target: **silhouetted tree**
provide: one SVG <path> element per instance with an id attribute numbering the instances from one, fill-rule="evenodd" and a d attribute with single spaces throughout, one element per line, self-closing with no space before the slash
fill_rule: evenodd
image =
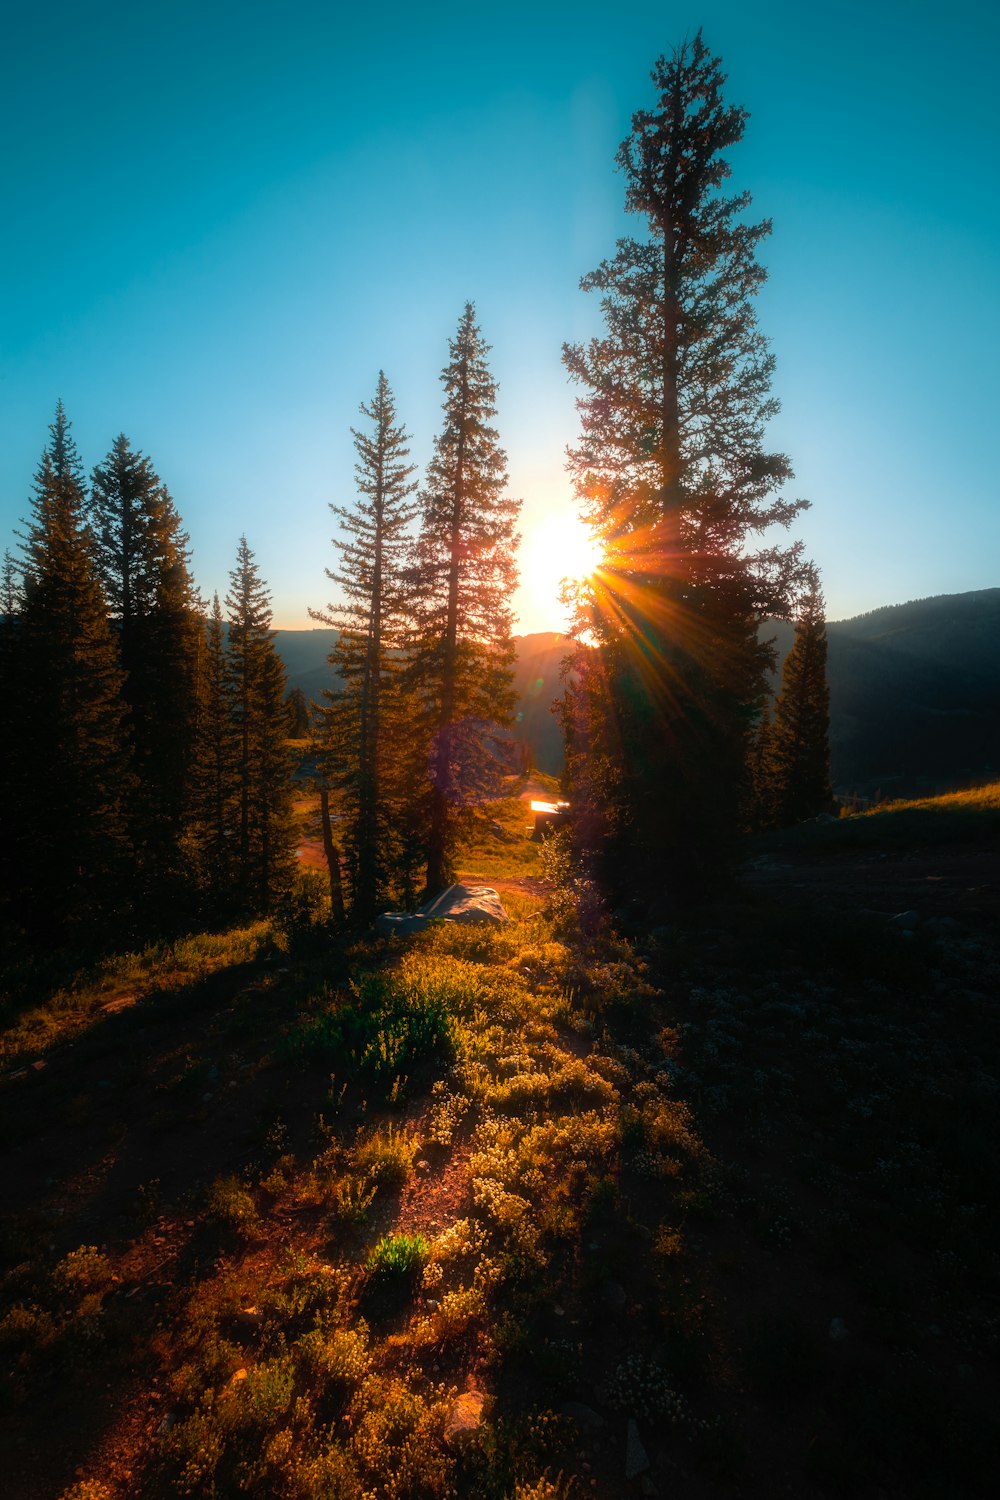
<path id="1" fill-rule="evenodd" d="M 0 730 L 0 784 L 5 790 L 0 799 L 0 909 L 5 905 L 9 893 L 14 889 L 17 879 L 15 847 L 19 822 L 23 810 L 14 805 L 13 795 L 18 745 L 23 733 L 23 725 L 18 705 L 19 687 L 16 677 L 16 647 L 19 633 L 22 604 L 21 574 L 15 558 L 7 548 L 0 569 L 0 700 L 6 707 L 3 726 Z"/>
<path id="2" fill-rule="evenodd" d="M 329 659 L 340 685 L 323 693 L 326 703 L 321 709 L 321 767 L 340 795 L 340 807 L 345 816 L 344 844 L 350 876 L 352 922 L 366 927 L 393 888 L 402 857 L 401 832 L 405 817 L 403 779 L 401 775 L 400 692 L 401 652 L 408 602 L 404 577 L 410 546 L 407 529 L 417 514 L 407 432 L 398 421 L 393 395 L 384 373 L 380 371 L 373 401 L 359 408 L 371 429 L 352 431 L 357 458 L 354 475 L 359 498 L 353 507 L 330 505 L 342 531 L 338 566 L 326 572 L 340 592 L 340 601 L 325 612 L 310 612 L 340 632 Z"/>
<path id="3" fill-rule="evenodd" d="M 498 791 L 499 747 L 490 725 L 509 723 L 514 709 L 511 599 L 516 583 L 515 528 L 520 502 L 504 497 L 507 481 L 506 457 L 494 427 L 496 386 L 485 360 L 490 347 L 483 342 L 471 303 L 465 307 L 441 380 L 444 387 L 444 426 L 436 441 L 422 497 L 422 523 L 415 555 L 417 608 L 412 675 L 423 696 L 426 729 L 433 735 L 429 753 L 430 782 L 422 797 L 427 893 L 436 893 L 454 877 L 453 859 L 459 831 L 474 807 Z"/>
<path id="4" fill-rule="evenodd" d="M 267 909 L 275 892 L 287 884 L 291 876 L 294 835 L 291 814 L 291 765 L 285 742 L 287 733 L 284 670 L 274 646 L 269 595 L 246 539 L 241 538 L 226 600 L 229 624 L 225 671 L 235 742 L 235 878 L 237 893 L 260 910 Z"/>
<path id="5" fill-rule="evenodd" d="M 310 732 L 311 724 L 308 703 L 302 688 L 297 686 L 289 690 L 286 700 L 286 705 L 288 717 L 288 729 L 289 737 L 295 739 L 305 738 Z"/>
<path id="6" fill-rule="evenodd" d="M 36 935 L 90 932 L 115 903 L 127 909 L 130 853 L 123 805 L 130 791 L 122 675 L 96 566 L 92 536 L 87 526 L 82 467 L 61 402 L 36 476 L 31 518 L 26 524 L 24 551 L 24 595 L 19 621 L 16 663 L 21 729 L 10 795 L 21 811 L 15 838 L 19 905 L 27 926 Z"/>
<path id="7" fill-rule="evenodd" d="M 197 699 L 197 674 L 201 627 L 197 599 L 189 568 L 188 542 L 172 500 L 147 457 L 131 449 L 127 438 L 120 434 L 103 464 L 93 470 L 90 511 L 99 574 L 118 634 L 126 704 L 129 708 L 136 790 L 130 818 L 133 843 L 143 864 L 150 894 L 161 900 L 168 882 L 178 880 L 190 793 Z"/>
<path id="8" fill-rule="evenodd" d="M 774 704 L 774 720 L 767 744 L 767 778 L 772 820 L 779 826 L 786 826 L 831 810 L 833 798 L 830 776 L 829 721 L 829 693 L 826 670 L 827 642 L 823 598 L 817 584 L 804 596 L 798 616 L 794 643 L 784 662 L 781 691 Z"/>
<path id="9" fill-rule="evenodd" d="M 799 568 L 798 546 L 748 552 L 750 538 L 774 525 L 787 526 L 804 504 L 777 493 L 792 474 L 786 457 L 764 449 L 764 427 L 778 405 L 768 393 L 774 362 L 756 322 L 752 298 L 766 277 L 755 252 L 771 225 L 748 223 L 749 193 L 727 197 L 719 191 L 730 171 L 724 153 L 743 136 L 747 112 L 723 102 L 724 75 L 699 34 L 653 67 L 656 106 L 636 113 L 617 159 L 626 181 L 626 208 L 644 221 L 644 236 L 620 240 L 615 256 L 583 279 L 582 287 L 600 293 L 606 331 L 586 345 L 567 346 L 563 355 L 571 377 L 588 390 L 578 403 L 583 432 L 568 461 L 585 515 L 603 542 L 605 561 L 581 596 L 576 628 L 593 632 L 599 655 L 579 668 L 591 682 L 572 710 L 595 715 L 575 732 L 587 739 L 602 767 L 588 789 L 603 799 L 581 820 L 619 869 L 650 867 L 687 889 L 720 858 L 739 827 L 745 789 L 747 744 L 769 657 L 756 635 L 761 617 L 788 614 Z"/>
<path id="10" fill-rule="evenodd" d="M 191 838 L 200 882 L 212 905 L 223 905 L 234 874 L 237 791 L 237 738 L 226 666 L 225 629 L 218 593 L 214 594 L 212 612 L 204 626 L 205 636 L 201 662 L 191 794 L 190 820 Z"/>
<path id="11" fill-rule="evenodd" d="M 773 800 L 771 776 L 771 746 L 773 731 L 770 709 L 770 701 L 766 700 L 761 707 L 751 742 L 749 758 L 749 784 L 748 788 L 749 804 L 747 823 L 750 830 L 759 830 L 771 826 L 773 819 Z"/>

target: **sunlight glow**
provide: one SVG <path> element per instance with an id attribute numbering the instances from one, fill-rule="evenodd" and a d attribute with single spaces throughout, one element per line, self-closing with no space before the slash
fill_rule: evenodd
<path id="1" fill-rule="evenodd" d="M 565 613 L 559 602 L 563 582 L 576 583 L 588 578 L 600 562 L 600 549 L 594 541 L 589 527 L 574 514 L 542 518 L 537 526 L 525 530 L 520 556 L 521 588 L 533 606 L 554 621 Z"/>

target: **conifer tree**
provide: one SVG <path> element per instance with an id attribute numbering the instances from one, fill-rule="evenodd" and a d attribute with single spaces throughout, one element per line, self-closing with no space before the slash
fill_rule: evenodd
<path id="1" fill-rule="evenodd" d="M 25 533 L 23 606 L 20 613 L 16 668 L 23 728 L 11 792 L 22 812 L 16 852 L 22 912 L 31 931 L 59 936 L 89 926 L 117 900 L 125 905 L 130 854 L 123 805 L 129 791 L 126 712 L 121 696 L 122 676 L 95 561 L 92 535 L 87 526 L 82 467 L 61 402 L 35 480 L 32 513 Z"/>
<path id="2" fill-rule="evenodd" d="M 120 434 L 104 462 L 93 471 L 90 510 L 99 574 L 118 630 L 125 699 L 130 713 L 136 793 L 132 809 L 132 837 L 149 881 L 160 897 L 166 880 L 178 874 L 190 794 L 197 694 L 196 678 L 201 629 L 197 599 L 189 568 L 188 541 L 171 497 L 146 456 L 132 450 L 126 437 Z"/>
<path id="3" fill-rule="evenodd" d="M 6 549 L 0 569 L 0 701 L 6 705 L 3 727 L 0 731 L 0 787 L 5 788 L 0 800 L 0 908 L 6 904 L 9 893 L 16 887 L 17 871 L 14 849 L 21 809 L 15 807 L 12 794 L 17 761 L 17 750 L 24 728 L 19 708 L 19 685 L 16 679 L 16 648 L 19 635 L 22 598 L 20 570 L 12 553 Z"/>
<path id="4" fill-rule="evenodd" d="M 830 810 L 834 802 L 830 779 L 829 724 L 829 692 L 826 673 L 827 643 L 823 598 L 816 583 L 802 600 L 797 620 L 794 643 L 784 662 L 781 691 L 774 704 L 774 720 L 767 744 L 767 777 L 772 820 L 779 826 L 787 826 Z"/>
<path id="5" fill-rule="evenodd" d="M 757 640 L 757 624 L 766 614 L 787 616 L 799 571 L 798 546 L 749 552 L 751 538 L 774 525 L 787 526 L 802 507 L 779 492 L 792 473 L 787 458 L 764 447 L 764 428 L 778 406 L 769 393 L 774 360 L 756 321 L 752 298 L 766 277 L 755 252 L 771 225 L 748 222 L 749 193 L 727 196 L 719 190 L 730 172 L 724 153 L 742 138 L 747 114 L 723 101 L 724 74 L 699 34 L 654 66 L 655 106 L 636 113 L 617 159 L 626 181 L 626 209 L 644 222 L 641 237 L 621 239 L 614 257 L 582 280 L 582 289 L 599 293 L 606 324 L 603 335 L 563 351 L 568 372 L 586 391 L 578 402 L 583 432 L 568 461 L 584 513 L 605 546 L 604 563 L 581 598 L 576 627 L 594 632 L 599 656 L 579 667 L 598 679 L 574 708 L 596 714 L 581 730 L 604 768 L 596 778 L 606 802 L 589 810 L 595 837 L 617 853 L 617 865 L 642 863 L 685 887 L 710 870 L 738 829 L 745 792 L 747 744 L 769 657 Z"/>
<path id="6" fill-rule="evenodd" d="M 485 359 L 489 350 L 477 326 L 471 302 L 464 309 L 441 380 L 444 387 L 444 425 L 437 439 L 422 496 L 422 523 L 415 554 L 417 622 L 414 640 L 413 679 L 423 694 L 426 731 L 430 731 L 429 784 L 422 797 L 427 894 L 436 893 L 453 879 L 456 840 L 472 809 L 498 791 L 499 749 L 490 725 L 510 723 L 514 707 L 511 597 L 516 584 L 516 521 L 521 502 L 506 498 L 507 461 L 494 425 L 497 389 Z"/>
<path id="7" fill-rule="evenodd" d="M 292 868 L 291 767 L 285 744 L 287 732 L 284 670 L 274 646 L 269 595 L 244 535 L 240 540 L 235 568 L 230 575 L 230 591 L 226 599 L 229 626 L 225 670 L 235 749 L 234 865 L 236 890 L 247 903 L 266 911 L 274 894 L 289 882 Z"/>
<path id="8" fill-rule="evenodd" d="M 225 629 L 218 593 L 214 594 L 212 611 L 206 624 L 198 697 L 198 709 L 191 792 L 190 825 L 196 865 L 204 889 L 214 905 L 220 905 L 233 876 L 233 848 L 230 840 L 236 825 L 236 738 L 226 666 Z"/>
<path id="9" fill-rule="evenodd" d="M 289 691 L 286 698 L 286 703 L 288 719 L 288 730 L 290 738 L 297 739 L 305 738 L 309 734 L 311 725 L 308 703 L 304 692 L 301 687 L 296 686 Z"/>
<path id="10" fill-rule="evenodd" d="M 401 774 L 400 693 L 401 652 L 408 600 L 405 574 L 411 543 L 406 531 L 418 513 L 407 432 L 398 421 L 394 398 L 384 372 L 380 372 L 373 400 L 359 409 L 371 428 L 352 431 L 357 458 L 354 475 L 359 499 L 354 507 L 330 505 L 343 533 L 338 566 L 326 572 L 339 591 L 341 601 L 324 612 L 311 612 L 340 633 L 329 659 L 340 685 L 324 694 L 326 705 L 322 708 L 321 765 L 331 784 L 339 790 L 341 807 L 346 816 L 345 843 L 351 888 L 351 918 L 358 927 L 372 922 L 379 906 L 392 892 L 402 859 L 401 832 L 404 821 L 404 782 Z"/>

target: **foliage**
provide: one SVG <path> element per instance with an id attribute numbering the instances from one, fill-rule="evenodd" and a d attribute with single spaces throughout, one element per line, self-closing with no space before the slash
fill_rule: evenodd
<path id="1" fill-rule="evenodd" d="M 9 894 L 21 919 L 36 938 L 86 932 L 122 898 L 131 857 L 124 807 L 130 788 L 126 718 L 121 697 L 122 676 L 87 523 L 82 466 L 61 403 L 36 475 L 32 515 L 25 535 L 23 600 L 10 670 L 19 705 L 20 734 L 12 752 L 11 779 L 5 798 L 3 841 L 11 846 Z"/>
<path id="2" fill-rule="evenodd" d="M 373 971 L 352 982 L 350 1001 L 337 1001 L 299 1029 L 292 1044 L 303 1051 L 349 1061 L 355 1069 L 388 1088 L 432 1060 L 448 1056 L 455 1047 L 455 1031 L 449 990 L 429 976 L 411 978 L 384 971 Z"/>
<path id="3" fill-rule="evenodd" d="M 366 1261 L 366 1268 L 370 1276 L 377 1279 L 409 1280 L 415 1277 L 422 1269 L 429 1251 L 428 1241 L 422 1234 L 397 1233 L 380 1239 L 371 1250 Z"/>
<path id="4" fill-rule="evenodd" d="M 339 633 L 329 660 L 337 676 L 339 687 L 324 692 L 325 706 L 320 709 L 320 765 L 340 794 L 351 887 L 351 911 L 355 926 L 366 927 L 398 884 L 400 868 L 408 858 L 405 840 L 405 782 L 400 772 L 406 708 L 400 696 L 401 650 L 408 608 L 405 572 L 409 544 L 407 528 L 417 514 L 407 432 L 397 420 L 394 396 L 382 371 L 371 405 L 361 405 L 361 413 L 372 425 L 371 432 L 352 430 L 357 458 L 355 471 L 358 499 L 354 508 L 330 505 L 343 533 L 337 568 L 326 571 L 340 591 L 341 602 L 325 612 L 311 611 L 313 617 L 335 627 Z"/>
<path id="5" fill-rule="evenodd" d="M 603 543 L 604 561 L 578 597 L 577 629 L 591 631 L 598 649 L 578 652 L 563 714 L 567 740 L 567 775 L 581 841 L 608 854 L 606 872 L 617 877 L 648 864 L 680 893 L 706 879 L 739 830 L 750 720 L 763 695 L 767 650 L 757 642 L 758 620 L 788 613 L 799 567 L 799 547 L 748 553 L 751 538 L 775 525 L 787 526 L 803 506 L 777 493 L 792 474 L 786 457 L 764 449 L 764 427 L 778 406 L 768 393 L 774 362 L 756 322 L 752 299 L 766 276 L 755 253 L 770 224 L 747 222 L 748 193 L 727 197 L 719 191 L 731 170 L 723 153 L 742 138 L 747 113 L 722 101 L 722 68 L 699 34 L 654 65 L 655 108 L 637 112 L 617 159 L 626 181 L 626 209 L 645 220 L 646 236 L 620 240 L 616 254 L 583 280 L 582 287 L 600 293 L 606 331 L 587 345 L 567 346 L 564 356 L 569 375 L 587 390 L 579 401 L 582 436 L 570 453 L 570 470 L 586 517 Z"/>
<path id="6" fill-rule="evenodd" d="M 235 743 L 235 803 L 231 832 L 235 848 L 234 875 L 235 887 L 252 909 L 267 911 L 276 893 L 288 885 L 292 872 L 291 766 L 286 747 L 285 672 L 272 642 L 270 598 L 245 537 L 241 538 L 226 600 L 230 620 L 223 675 L 228 695 L 229 730 Z"/>
<path id="7" fill-rule="evenodd" d="M 769 727 L 762 752 L 765 819 L 783 827 L 830 810 L 833 804 L 829 765 L 829 692 L 826 673 L 827 643 L 822 597 L 816 585 L 802 600 L 794 643 L 784 662 L 781 691 L 775 702 L 773 724 Z"/>
<path id="8" fill-rule="evenodd" d="M 426 892 L 434 896 L 453 879 L 456 843 L 469 809 L 498 795 L 505 750 L 492 726 L 508 724 L 513 711 L 513 659 L 511 598 L 515 585 L 515 525 L 520 503 L 503 497 L 507 482 L 506 458 L 494 426 L 497 388 L 485 360 L 490 348 L 483 341 L 471 302 L 465 308 L 441 380 L 445 391 L 443 428 L 437 438 L 422 497 L 422 522 L 413 560 L 414 622 L 407 679 L 420 696 L 423 719 L 422 749 L 430 748 L 412 795 L 422 814 L 422 844 L 427 860 Z"/>
<path id="9" fill-rule="evenodd" d="M 104 462 L 94 469 L 87 517 L 93 534 L 97 569 L 116 631 L 124 675 L 123 696 L 128 709 L 135 788 L 130 808 L 131 834 L 152 901 L 158 905 L 173 895 L 183 874 L 181 852 L 187 814 L 198 704 L 199 604 L 190 572 L 188 542 L 172 499 L 147 457 L 132 450 L 126 437 L 120 434 Z"/>

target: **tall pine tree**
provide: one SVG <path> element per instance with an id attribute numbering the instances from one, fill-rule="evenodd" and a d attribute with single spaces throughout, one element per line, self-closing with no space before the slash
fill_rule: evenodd
<path id="1" fill-rule="evenodd" d="M 294 838 L 291 809 L 292 769 L 286 746 L 285 673 L 274 645 L 269 594 L 244 535 L 240 541 L 226 601 L 229 625 L 225 669 L 234 744 L 235 793 L 233 813 L 234 891 L 249 907 L 264 911 L 291 879 Z"/>
<path id="2" fill-rule="evenodd" d="M 87 525 L 82 467 L 61 402 L 35 480 L 32 513 L 26 525 L 24 552 L 24 592 L 16 648 L 16 669 L 22 724 L 11 791 L 21 814 L 16 836 L 19 906 L 27 926 L 35 935 L 89 932 L 114 906 L 127 907 L 130 852 L 124 807 L 130 788 L 127 746 L 127 713 L 121 696 L 122 674 L 98 574 L 92 535 Z"/>
<path id="3" fill-rule="evenodd" d="M 415 554 L 417 624 L 414 639 L 413 677 L 423 696 L 426 733 L 431 737 L 427 766 L 430 778 L 422 797 L 427 894 L 435 894 L 453 879 L 457 838 L 472 809 L 497 791 L 499 762 L 493 725 L 510 723 L 514 708 L 511 598 L 516 584 L 516 521 L 521 503 L 506 497 L 507 461 L 495 428 L 496 386 L 485 360 L 490 347 L 482 340 L 471 302 L 465 306 L 441 379 L 444 387 L 444 425 L 436 441 L 422 497 L 422 523 Z"/>
<path id="4" fill-rule="evenodd" d="M 771 225 L 748 222 L 749 193 L 727 196 L 719 190 L 730 173 L 724 153 L 742 138 L 747 112 L 723 102 L 724 75 L 699 34 L 654 67 L 655 106 L 637 113 L 617 159 L 626 181 L 626 209 L 644 222 L 642 237 L 621 239 L 615 255 L 582 280 L 584 290 L 599 292 L 606 325 L 603 335 L 564 351 L 567 370 L 587 391 L 578 402 L 583 432 L 568 461 L 585 515 L 604 543 L 605 561 L 581 599 L 577 626 L 594 634 L 598 654 L 580 653 L 581 688 L 568 704 L 571 744 L 587 747 L 596 765 L 572 786 L 582 814 L 581 824 L 612 855 L 609 866 L 656 874 L 683 890 L 709 874 L 738 830 L 744 801 L 748 741 L 769 658 L 756 633 L 764 615 L 788 615 L 800 565 L 797 546 L 750 552 L 751 538 L 774 525 L 787 526 L 803 506 L 779 494 L 791 472 L 787 458 L 764 448 L 764 427 L 778 405 L 768 393 L 774 362 L 756 320 L 752 298 L 766 277 L 755 252 Z"/>
<path id="5" fill-rule="evenodd" d="M 197 599 L 189 568 L 188 542 L 172 499 L 147 457 L 131 449 L 127 438 L 120 434 L 104 462 L 93 471 L 90 510 L 99 573 L 119 637 L 121 665 L 125 673 L 124 694 L 130 714 L 136 793 L 130 813 L 132 838 L 152 895 L 160 902 L 169 883 L 181 876 L 181 854 L 189 808 L 197 699 L 197 676 L 201 629 Z"/>
<path id="6" fill-rule="evenodd" d="M 771 819 L 779 826 L 787 826 L 831 810 L 834 801 L 830 779 L 829 722 L 829 692 L 827 680 L 827 643 L 823 597 L 816 583 L 802 600 L 797 619 L 794 643 L 784 662 L 781 689 L 774 706 L 774 719 L 766 744 L 766 782 Z"/>
<path id="7" fill-rule="evenodd" d="M 231 706 L 230 682 L 227 675 L 225 629 L 218 593 L 214 594 L 212 611 L 205 625 L 197 703 L 198 707 L 192 773 L 190 813 L 190 836 L 198 879 L 211 908 L 223 905 L 232 886 L 237 797 L 237 741 Z"/>
<path id="8" fill-rule="evenodd" d="M 384 373 L 380 371 L 373 401 L 359 410 L 371 427 L 352 431 L 357 458 L 354 475 L 359 499 L 354 507 L 330 505 L 342 529 L 338 566 L 326 572 L 341 594 L 339 603 L 313 616 L 338 629 L 339 636 L 329 659 L 341 685 L 325 693 L 321 733 L 321 764 L 332 785 L 338 789 L 345 818 L 344 841 L 350 875 L 352 921 L 359 926 L 370 925 L 380 905 L 394 892 L 403 855 L 401 832 L 405 822 L 404 787 L 400 761 L 401 653 L 408 601 L 405 575 L 411 541 L 406 531 L 418 513 L 407 432 L 398 421 L 394 398 Z"/>

